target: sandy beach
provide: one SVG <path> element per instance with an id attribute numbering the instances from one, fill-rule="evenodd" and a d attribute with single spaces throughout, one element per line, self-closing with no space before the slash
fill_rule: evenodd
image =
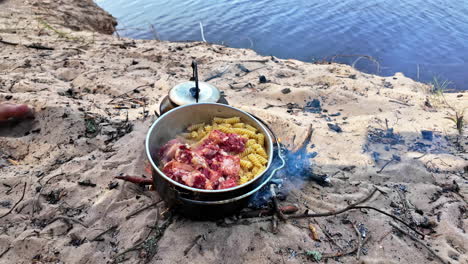
<path id="1" fill-rule="evenodd" d="M 326 175 L 332 181 L 328 187 L 298 175 L 284 175 L 286 199 L 281 204 L 299 206 L 299 212 L 317 213 L 340 209 L 367 196 L 376 186 L 380 191 L 364 204 L 398 216 L 425 235 L 424 242 L 446 263 L 468 263 L 467 207 L 468 195 L 468 126 L 464 125 L 464 133 L 460 135 L 450 117 L 468 106 L 468 94 L 464 92 L 439 95 L 432 93 L 429 85 L 416 82 L 400 74 L 387 77 L 366 74 L 342 64 L 314 64 L 259 55 L 249 49 L 237 49 L 201 42 L 173 42 L 125 39 L 114 35 L 116 20 L 89 0 L 38 1 L 2 0 L 0 6 L 0 102 L 26 103 L 35 109 L 35 119 L 13 124 L 0 124 L 0 263 L 314 263 L 312 251 L 324 255 L 350 251 L 360 241 L 353 225 L 367 238 L 358 258 L 356 253 L 316 261 L 330 263 L 442 263 L 426 248 L 392 226 L 393 219 L 373 210 L 355 210 L 329 217 L 294 219 L 279 223 L 277 233 L 272 232 L 270 217 L 250 219 L 248 223 L 232 217 L 218 221 L 192 221 L 170 213 L 156 192 L 140 186 L 114 179 L 119 174 L 149 176 L 145 169 L 144 139 L 161 101 L 176 84 L 189 80 L 192 75 L 191 63 L 194 58 L 199 62 L 200 78 L 221 89 L 232 106 L 254 113 L 267 122 L 291 151 L 303 143 L 310 128 L 314 131 L 306 150 L 318 153 L 310 160 L 314 175 Z M 312 111 L 306 106 L 315 99 L 320 102 L 320 111 Z M 432 140 L 423 139 L 422 130 L 433 131 Z M 318 240 L 312 238 L 309 224 L 315 227 Z M 155 205 L 132 216 L 135 212 L 151 204 Z M 332 130 L 329 124 L 340 127 L 341 131 Z M 263 75 L 268 81 L 263 84 L 258 79 Z"/>

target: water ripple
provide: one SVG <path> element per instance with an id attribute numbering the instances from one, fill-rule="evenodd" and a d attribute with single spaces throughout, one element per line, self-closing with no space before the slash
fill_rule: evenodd
<path id="1" fill-rule="evenodd" d="M 468 35 L 468 1 L 462 0 L 313 0 L 259 0 L 255 1 L 243 0 L 224 0 L 212 1 L 190 0 L 134 0 L 98 0 L 98 4 L 118 18 L 121 35 L 138 38 L 154 38 L 154 33 L 149 27 L 149 23 L 153 24 L 162 40 L 201 40 L 199 22 L 203 22 L 206 39 L 211 42 L 227 44 L 234 47 L 250 47 L 252 41 L 257 52 L 267 55 L 310 61 L 314 58 L 321 58 L 338 54 L 346 54 L 361 53 L 373 56 L 379 60 L 383 70 L 379 74 L 391 74 L 400 71 L 415 79 L 417 64 L 423 72 L 424 81 L 430 81 L 434 74 L 449 79 L 460 89 L 467 89 Z M 357 65 L 362 70 L 375 73 L 375 66 L 362 62 Z"/>

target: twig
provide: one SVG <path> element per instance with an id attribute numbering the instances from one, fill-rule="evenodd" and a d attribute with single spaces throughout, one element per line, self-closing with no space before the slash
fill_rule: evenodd
<path id="1" fill-rule="evenodd" d="M 374 210 L 380 213 L 390 217 L 399 222 L 405 225 L 412 230 L 422 237 L 424 239 L 425 235 L 411 227 L 410 225 L 399 218 L 393 215 L 379 209 L 369 206 L 362 206 L 358 205 L 361 204 L 369 200 L 378 190 L 379 189 L 374 189 L 374 191 L 369 195 L 363 199 L 344 208 L 337 211 L 331 211 L 329 212 L 312 214 L 306 213 L 298 215 L 294 215 L 286 217 L 289 219 L 303 218 L 312 217 L 322 217 L 335 215 L 343 213 L 350 210 L 363 209 L 369 209 Z"/>
<path id="2" fill-rule="evenodd" d="M 390 217 L 399 222 L 403 224 L 419 235 L 424 239 L 425 237 L 425 235 L 415 229 L 401 219 L 393 215 L 379 209 L 369 206 L 356 206 L 352 209 L 369 209 L 374 210 L 385 215 Z"/>
<path id="3" fill-rule="evenodd" d="M 389 102 L 395 103 L 407 106 L 415 106 L 413 105 L 399 101 L 395 100 L 390 99 L 392 100 L 389 100 Z"/>
<path id="4" fill-rule="evenodd" d="M 23 45 L 26 46 L 24 47 L 31 48 L 41 50 L 53 50 L 55 49 L 51 47 L 47 47 L 40 44 L 34 43 L 32 44 Z M 3 40 L 0 36 L 0 43 L 13 46 L 16 46 L 20 45 L 19 43 L 15 43 Z"/>
<path id="5" fill-rule="evenodd" d="M 204 36 L 204 34 L 203 25 L 201 21 L 199 23 L 200 27 L 201 35 L 203 42 L 207 42 Z"/>
<path id="6" fill-rule="evenodd" d="M 298 218 L 317 217 L 322 217 L 335 215 L 340 214 L 349 210 L 353 209 L 358 205 L 363 203 L 369 200 L 378 190 L 379 189 L 374 189 L 368 196 L 363 199 L 344 208 L 337 211 L 333 211 L 322 213 L 311 214 L 307 213 L 298 215 L 289 216 L 288 218 L 294 219 Z"/>
<path id="7" fill-rule="evenodd" d="M 391 159 L 386 163 L 384 164 L 382 168 L 378 171 L 375 173 L 381 173 L 387 165 L 388 165 L 392 162 L 396 160 L 392 157 L 392 159 Z"/>
<path id="8" fill-rule="evenodd" d="M 361 243 L 361 234 L 360 232 L 354 223 L 352 223 L 352 225 L 357 235 L 358 245 L 357 252 L 357 256 L 356 257 L 358 261 L 360 259 Z"/>
<path id="9" fill-rule="evenodd" d="M 408 232 L 404 230 L 395 223 L 393 222 L 389 222 L 391 223 L 389 224 L 402 233 L 410 237 L 413 241 L 417 242 L 424 247 L 434 256 L 442 263 L 448 263 L 434 251 L 422 241 L 415 237 L 411 234 Z"/>
<path id="10" fill-rule="evenodd" d="M 275 213 L 274 209 L 262 209 L 258 210 L 254 210 L 250 211 L 242 212 L 239 214 L 240 218 L 253 218 L 257 217 L 270 216 L 274 214 Z M 288 205 L 286 206 L 282 206 L 278 209 L 284 214 L 292 214 L 298 211 L 298 207 L 294 205 Z"/>
<path id="11" fill-rule="evenodd" d="M 48 222 L 46 226 L 51 224 L 59 220 L 62 220 L 66 222 L 70 221 L 78 224 L 86 228 L 88 228 L 88 226 L 80 221 L 76 219 L 72 218 L 70 218 L 62 216 L 58 216 L 56 217 L 49 222 Z"/>
<path id="12" fill-rule="evenodd" d="M 136 184 L 147 185 L 152 185 L 153 183 L 153 179 L 151 178 L 146 178 L 135 176 L 131 176 L 126 175 L 122 176 L 117 176 L 114 178 L 119 179 L 126 181 Z"/>
<path id="13" fill-rule="evenodd" d="M 21 198 L 17 201 L 13 207 L 6 213 L 4 215 L 0 216 L 0 219 L 10 214 L 15 208 L 24 198 L 25 192 L 27 185 L 26 181 L 24 184 L 24 186 Z"/>
<path id="14" fill-rule="evenodd" d="M 384 239 L 393 231 L 391 229 L 390 231 L 383 235 L 377 242 L 377 244 L 380 244 L 383 240 Z"/>
<path id="15" fill-rule="evenodd" d="M 284 221 L 286 220 L 286 216 L 284 215 L 280 209 L 278 200 L 275 189 L 275 184 L 270 184 L 270 190 L 272 197 L 274 208 L 276 214 L 280 220 Z"/>
<path id="16" fill-rule="evenodd" d="M 333 62 L 335 58 L 340 57 L 360 57 L 357 59 L 364 58 L 365 58 L 371 61 L 376 64 L 377 68 L 377 72 L 381 71 L 380 70 L 380 65 L 378 61 L 374 58 L 368 55 L 363 55 L 353 54 L 351 55 L 336 55 L 332 57 L 331 56 L 330 62 Z M 352 67 L 354 68 L 354 67 L 358 60 L 357 60 L 353 63 Z M 326 59 L 327 58 L 324 58 L 324 62 Z"/>
<path id="17" fill-rule="evenodd" d="M 418 157 L 414 157 L 413 159 L 416 159 L 414 160 L 419 159 L 420 159 L 427 155 L 428 153 L 427 152 L 422 155 Z"/>
<path id="18" fill-rule="evenodd" d="M 204 235 L 197 235 L 190 245 L 184 250 L 184 256 L 186 256 L 190 251 L 198 242 L 203 236 Z"/>
<path id="19" fill-rule="evenodd" d="M 163 201 L 161 200 L 158 201 L 154 203 L 137 210 L 136 211 L 132 213 L 127 216 L 126 215 L 126 220 L 127 220 L 136 215 L 144 211 L 145 210 L 157 205 Z"/>
<path id="20" fill-rule="evenodd" d="M 357 244 L 357 246 L 350 250 L 345 252 L 331 253 L 326 253 L 322 254 L 322 258 L 332 258 L 339 257 L 351 254 L 358 250 L 359 246 Z M 361 246 L 361 247 L 365 245 L 365 244 L 370 238 L 371 237 L 370 234 L 362 241 Z"/>
<path id="21" fill-rule="evenodd" d="M 103 235 L 117 228 L 118 226 L 119 225 L 114 225 L 112 226 L 108 229 L 100 233 L 94 238 L 90 240 L 91 242 L 96 241 Z"/>
<path id="22" fill-rule="evenodd" d="M 216 78 L 218 78 L 225 74 L 230 67 L 230 65 L 229 65 L 221 72 L 216 74 L 205 79 L 204 82 L 207 82 L 212 80 Z"/>
<path id="23" fill-rule="evenodd" d="M 319 227 L 322 231 L 332 244 L 336 246 L 340 251 L 344 251 L 344 249 L 338 244 L 337 243 L 331 236 L 327 230 L 321 226 L 317 220 L 313 219 L 313 220 Z"/>
<path id="24" fill-rule="evenodd" d="M 274 234 L 278 233 L 278 222 L 277 215 L 275 214 L 271 216 L 273 217 L 271 219 L 272 225 L 272 233 Z"/>
<path id="25" fill-rule="evenodd" d="M 7 253 L 8 253 L 11 248 L 11 247 L 10 245 L 7 249 L 0 254 L 0 258 L 1 258 Z"/>

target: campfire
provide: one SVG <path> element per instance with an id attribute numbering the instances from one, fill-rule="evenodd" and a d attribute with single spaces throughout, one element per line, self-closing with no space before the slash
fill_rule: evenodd
<path id="1" fill-rule="evenodd" d="M 196 63 L 192 63 L 195 81 L 176 86 L 162 102 L 160 111 L 162 115 L 154 122 L 148 133 L 146 141 L 146 150 L 148 158 L 145 169 L 146 177 L 120 175 L 115 178 L 144 186 L 150 186 L 149 190 L 158 192 L 161 200 L 156 203 L 164 201 L 168 209 L 186 217 L 200 219 L 216 219 L 219 227 L 228 227 L 239 224 L 248 224 L 260 221 L 271 221 L 271 233 L 277 233 L 279 225 L 294 219 L 325 217 L 344 213 L 353 210 L 372 210 L 393 219 L 392 226 L 411 237 L 415 241 L 422 244 L 425 234 L 396 215 L 365 204 L 377 193 L 386 195 L 386 192 L 376 187 L 363 199 L 345 206 L 338 210 L 321 213 L 310 213 L 307 209 L 302 211 L 299 205 L 287 202 L 288 185 L 298 180 L 302 182 L 312 180 L 323 186 L 332 184 L 328 176 L 314 173 L 312 159 L 317 156 L 317 152 L 309 152 L 313 130 L 311 125 L 302 144 L 292 149 L 288 149 L 275 134 L 266 122 L 253 115 L 228 105 L 225 99 L 221 101 L 221 93 L 214 87 L 205 83 L 199 83 Z M 242 176 L 226 172 L 226 163 L 221 162 L 221 167 L 211 166 L 214 158 L 205 156 L 207 146 L 235 155 L 242 155 L 248 140 L 252 140 L 262 134 L 262 142 L 265 162 L 257 164 L 265 167 L 250 179 L 242 181 Z M 359 259 L 362 248 L 371 236 L 365 227 L 350 222 L 356 233 L 356 243 L 348 250 L 341 249 L 336 253 L 319 253 L 315 251 L 309 252 L 307 256 L 317 261 L 324 258 L 334 258 L 355 253 Z M 192 146 L 173 139 L 176 133 L 187 131 L 185 137 L 199 142 Z M 210 164 L 205 166 L 208 175 L 194 169 L 193 158 L 202 155 L 197 159 Z M 315 242 L 319 240 L 315 224 L 308 224 L 309 235 Z M 244 159 L 244 168 L 249 173 L 254 159 Z M 185 256 L 203 236 L 198 236 L 184 252 Z M 251 127 L 254 134 L 240 134 L 246 126 Z M 210 124 L 209 120 L 220 120 L 230 126 L 222 126 L 215 123 Z M 218 145 L 213 145 L 213 135 L 225 140 L 218 140 Z M 415 236 L 402 229 L 402 224 L 414 232 Z M 212 173 L 219 173 L 214 181 Z M 251 144 L 260 145 L 257 141 Z M 231 162 L 236 159 L 232 155 Z M 154 204 L 142 209 L 150 208 Z M 230 142 L 226 148 L 226 142 Z"/>

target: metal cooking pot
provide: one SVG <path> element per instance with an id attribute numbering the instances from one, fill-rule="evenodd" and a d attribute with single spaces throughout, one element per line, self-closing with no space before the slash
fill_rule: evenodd
<path id="1" fill-rule="evenodd" d="M 150 128 L 146 140 L 145 145 L 147 156 L 151 164 L 154 183 L 156 189 L 162 198 L 169 206 L 174 208 L 186 216 L 198 218 L 207 218 L 218 217 L 233 214 L 245 206 L 251 196 L 266 184 L 271 178 L 277 170 L 281 169 L 284 165 L 284 161 L 281 156 L 279 145 L 273 132 L 264 125 L 262 121 L 243 111 L 227 105 L 215 103 L 201 103 L 182 106 L 168 111 L 157 119 Z M 219 190 L 206 190 L 193 188 L 180 183 L 173 180 L 164 174 L 159 167 L 159 149 L 166 143 L 177 135 L 185 130 L 189 125 L 203 122 L 208 123 L 215 117 L 232 117 L 237 115 L 246 123 L 256 128 L 265 135 L 265 143 L 266 151 L 269 157 L 267 167 L 265 171 L 254 179 L 244 184 L 232 188 Z M 275 138 L 276 148 L 281 159 L 280 165 L 272 169 L 274 144 L 273 138 Z"/>

